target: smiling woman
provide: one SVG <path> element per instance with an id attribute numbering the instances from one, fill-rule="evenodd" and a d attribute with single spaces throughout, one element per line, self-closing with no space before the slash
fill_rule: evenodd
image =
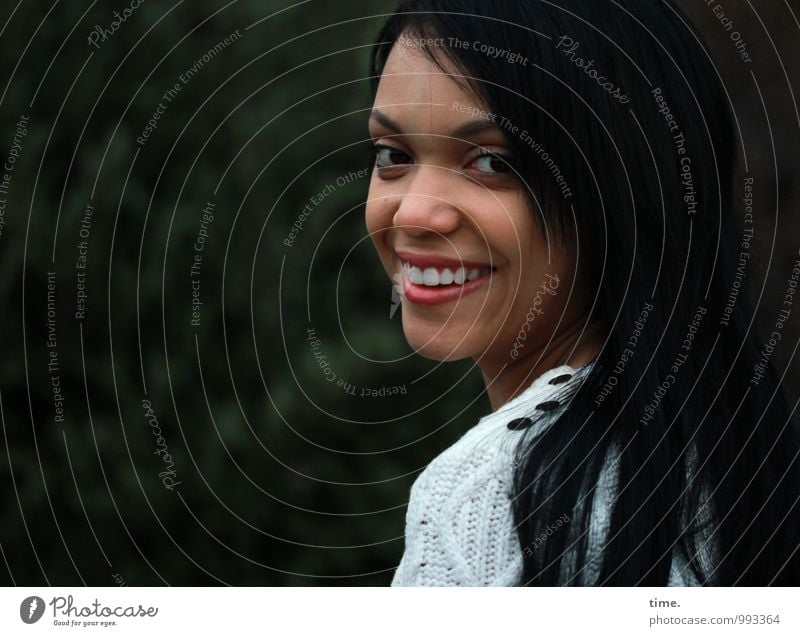
<path id="1" fill-rule="evenodd" d="M 724 307 L 734 275 L 735 231 L 731 196 L 736 147 L 725 95 L 698 35 L 671 2 L 417 0 L 402 2 L 378 36 L 372 62 L 374 101 L 369 123 L 375 158 L 365 222 L 388 278 L 399 282 L 404 334 L 416 353 L 435 360 L 473 359 L 481 371 L 493 411 L 429 464 L 413 485 L 406 520 L 406 549 L 393 585 L 795 585 L 799 583 L 800 441 L 772 369 L 754 378 L 760 344 L 747 325 L 750 309 L 744 298 L 728 322 Z M 575 42 L 592 62 L 578 64 L 559 47 Z M 484 49 L 513 51 L 526 65 L 486 54 Z M 608 83 L 624 91 L 626 102 L 607 90 Z M 687 174 L 694 196 L 686 201 Z M 673 121 L 663 120 L 665 103 Z"/>
<path id="2" fill-rule="evenodd" d="M 500 406 L 571 348 L 588 308 L 585 293 L 555 294 L 542 301 L 537 280 L 573 280 L 576 275 L 576 246 L 552 246 L 548 236 L 538 232 L 522 190 L 511 149 L 501 127 L 489 118 L 480 116 L 482 106 L 452 79 L 456 69 L 440 70 L 420 48 L 406 46 L 400 39 L 387 59 L 369 123 L 376 158 L 366 215 L 367 225 L 389 277 L 400 273 L 404 332 L 411 345 L 421 354 L 434 359 L 480 358 L 493 406 Z M 511 368 L 507 366 L 513 348 L 510 343 L 532 306 L 541 314 L 540 326 L 525 343 L 527 363 Z M 572 353 L 569 362 L 582 365 L 592 358 L 599 343 L 583 340 L 581 350 Z M 531 367 L 530 356 L 550 341 L 548 354 Z"/>

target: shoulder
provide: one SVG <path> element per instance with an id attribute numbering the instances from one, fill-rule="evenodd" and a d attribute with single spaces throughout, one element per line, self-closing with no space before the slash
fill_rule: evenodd
<path id="1" fill-rule="evenodd" d="M 458 440 L 434 459 L 417 478 L 412 487 L 406 521 L 406 549 L 392 585 L 504 586 L 513 585 L 522 569 L 522 556 L 513 522 L 511 506 L 514 453 L 520 438 L 520 430 L 507 425 L 530 412 L 531 406 L 550 391 L 545 386 L 548 380 L 571 368 L 558 367 L 545 374 L 533 385 L 503 408 L 484 417 Z"/>
<path id="2" fill-rule="evenodd" d="M 406 548 L 403 560 L 395 575 L 393 585 L 470 586 L 511 585 L 522 565 L 511 512 L 511 455 L 501 449 L 505 446 L 502 434 L 487 434 L 484 438 L 486 448 L 464 443 L 451 447 L 430 464 L 413 484 L 406 519 L 405 539 Z"/>

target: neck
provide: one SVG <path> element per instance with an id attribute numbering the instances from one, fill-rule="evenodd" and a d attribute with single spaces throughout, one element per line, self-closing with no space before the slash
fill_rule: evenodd
<path id="1" fill-rule="evenodd" d="M 589 326 L 581 333 L 584 324 L 582 320 L 573 324 L 551 340 L 546 347 L 528 350 L 516 360 L 499 362 L 493 360 L 481 359 L 475 360 L 481 370 L 493 412 L 530 386 L 534 380 L 550 369 L 563 365 L 567 365 L 578 368 L 592 361 L 600 352 L 599 331 L 597 323 Z"/>

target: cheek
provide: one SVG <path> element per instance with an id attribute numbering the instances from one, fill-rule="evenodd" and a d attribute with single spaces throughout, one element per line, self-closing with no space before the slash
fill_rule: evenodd
<path id="1" fill-rule="evenodd" d="M 384 198 L 378 193 L 380 189 L 371 184 L 369 190 L 365 211 L 365 223 L 368 234 L 377 253 L 388 273 L 392 265 L 391 251 L 388 246 L 389 231 L 392 227 L 393 213 L 390 200 Z"/>
<path id="2" fill-rule="evenodd" d="M 377 234 L 376 234 L 379 228 L 378 220 L 379 221 L 375 202 L 370 200 L 366 203 L 365 210 L 365 224 L 368 232 L 373 242 L 376 240 Z"/>
<path id="3" fill-rule="evenodd" d="M 518 196 L 511 194 L 484 202 L 485 208 L 492 210 L 491 218 L 484 218 L 481 223 L 481 241 L 487 241 L 499 252 L 502 258 L 512 270 L 524 267 L 530 267 L 532 259 L 541 258 L 546 259 L 546 255 L 538 254 L 536 230 L 528 209 Z"/>
<path id="4" fill-rule="evenodd" d="M 376 185 L 374 176 L 370 183 L 365 208 L 365 220 L 367 229 L 374 241 L 380 240 L 380 236 L 385 233 L 380 231 L 390 227 L 392 222 L 392 217 L 387 199 L 382 195 L 380 186 Z"/>

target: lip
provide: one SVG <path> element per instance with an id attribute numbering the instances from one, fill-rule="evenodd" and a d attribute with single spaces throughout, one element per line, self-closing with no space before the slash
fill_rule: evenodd
<path id="1" fill-rule="evenodd" d="M 491 267 L 497 269 L 489 263 L 474 261 L 449 258 L 437 255 L 426 255 L 403 251 L 395 251 L 396 255 L 402 260 L 421 269 L 428 267 L 441 268 L 456 268 L 460 267 L 471 268 L 480 268 Z"/>

